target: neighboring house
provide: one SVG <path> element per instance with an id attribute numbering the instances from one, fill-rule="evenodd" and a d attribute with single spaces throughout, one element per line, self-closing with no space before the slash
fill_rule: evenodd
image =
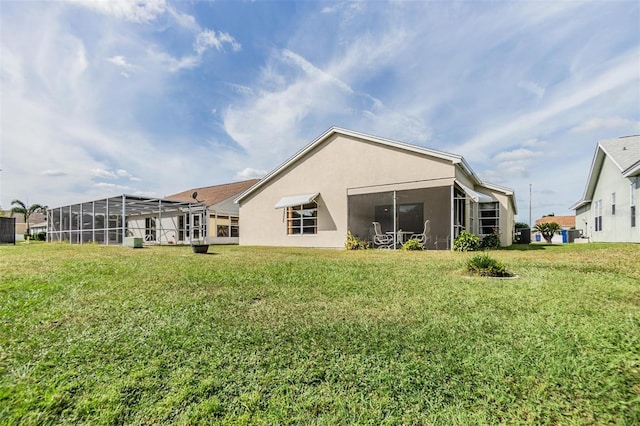
<path id="1" fill-rule="evenodd" d="M 565 229 L 567 230 L 575 228 L 576 218 L 575 216 L 557 216 L 545 216 L 541 218 L 536 220 L 535 225 L 546 223 L 550 223 L 554 222 L 559 224 L 561 229 Z"/>
<path id="2" fill-rule="evenodd" d="M 637 206 L 639 197 L 640 175 L 640 135 L 600 141 L 596 148 L 583 197 L 571 207 L 576 213 L 576 228 L 582 230 L 583 235 L 592 241 L 601 242 L 640 242 L 640 224 L 637 217 Z"/>
<path id="3" fill-rule="evenodd" d="M 32 236 L 38 232 L 42 232 L 42 229 L 38 225 L 45 222 L 45 232 L 46 230 L 46 213 L 33 212 L 29 217 L 29 225 L 30 231 Z M 16 213 L 12 215 L 15 217 L 15 228 L 16 240 L 20 241 L 24 240 L 24 234 L 26 233 L 27 227 L 22 214 Z"/>
<path id="4" fill-rule="evenodd" d="M 95 242 L 101 244 L 123 244 L 126 237 L 141 237 L 146 244 L 188 244 L 195 240 L 204 240 L 210 244 L 238 243 L 239 230 L 238 206 L 233 203 L 234 197 L 258 181 L 254 179 L 246 181 L 187 190 L 162 199 L 127 195 L 123 195 L 76 204 L 47 209 L 48 220 L 47 237 L 48 241 L 64 241 L 78 244 Z M 210 229 L 217 231 L 211 236 Z"/>
<path id="5" fill-rule="evenodd" d="M 44 221 L 36 223 L 31 224 L 30 227 L 32 235 L 36 235 L 42 233 L 46 233 L 47 229 L 46 215 L 42 215 L 45 216 Z"/>
<path id="6" fill-rule="evenodd" d="M 301 246 L 310 247 L 343 247 L 348 231 L 360 238 L 373 242 L 374 228 L 371 222 L 380 222 L 383 232 L 393 234 L 396 239 L 422 232 L 426 220 L 430 220 L 430 231 L 425 246 L 430 249 L 450 249 L 452 240 L 464 229 L 482 236 L 493 232 L 498 233 L 502 246 L 512 244 L 516 209 L 513 190 L 482 182 L 461 156 L 433 150 L 338 128 L 331 128 L 237 198 L 242 222 L 241 245 Z"/>
<path id="7" fill-rule="evenodd" d="M 196 201 L 206 206 L 208 219 L 206 226 L 206 241 L 210 244 L 238 244 L 239 234 L 240 230 L 239 223 L 239 206 L 234 202 L 234 198 L 247 189 L 258 182 L 260 179 L 252 179 L 239 182 L 192 189 L 168 196 L 164 199 L 174 201 L 193 201 L 195 196 Z"/>
<path id="8" fill-rule="evenodd" d="M 560 230 L 562 231 L 575 229 L 575 216 L 545 216 L 541 218 L 536 220 L 535 225 L 546 223 L 550 223 L 555 222 L 560 226 Z M 552 238 L 552 243 L 563 243 L 564 241 L 562 233 L 558 233 Z M 534 229 L 533 232 L 535 242 L 536 241 L 545 241 L 540 234 Z M 538 238 L 536 235 L 540 235 Z"/>

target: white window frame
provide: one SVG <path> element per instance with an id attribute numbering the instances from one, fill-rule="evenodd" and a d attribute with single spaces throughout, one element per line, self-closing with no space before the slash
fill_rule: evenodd
<path id="1" fill-rule="evenodd" d="M 478 235 L 489 235 L 494 232 L 487 233 L 483 232 L 491 225 L 484 225 L 484 222 L 489 220 L 494 221 L 495 219 L 495 226 L 491 226 L 495 230 L 496 235 L 500 235 L 500 206 L 499 202 L 495 201 L 493 202 L 479 203 L 478 212 Z M 483 216 L 482 211 L 494 211 L 496 215 L 492 216 Z M 482 208 L 491 204 L 494 208 Z"/>
<path id="2" fill-rule="evenodd" d="M 297 206 L 291 206 L 286 208 L 286 231 L 288 236 L 304 236 L 317 235 L 318 231 L 318 205 L 314 200 L 311 203 Z M 297 216 L 293 212 L 303 212 Z M 310 212 L 310 216 L 306 214 Z"/>
<path id="3" fill-rule="evenodd" d="M 616 212 L 616 194 L 614 191 L 611 195 L 611 215 L 614 216 L 615 216 Z"/>
<path id="4" fill-rule="evenodd" d="M 602 217 L 602 199 L 595 201 L 595 231 L 598 232 L 603 230 Z"/>

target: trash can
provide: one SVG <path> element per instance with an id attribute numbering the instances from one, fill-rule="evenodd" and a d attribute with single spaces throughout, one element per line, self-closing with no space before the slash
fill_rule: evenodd
<path id="1" fill-rule="evenodd" d="M 561 230 L 562 238 L 562 243 L 567 243 L 568 241 L 568 231 L 566 229 L 562 229 L 564 230 Z"/>
<path id="2" fill-rule="evenodd" d="M 573 229 L 568 231 L 568 242 L 570 243 L 574 243 L 576 239 L 581 237 L 581 230 Z"/>
<path id="3" fill-rule="evenodd" d="M 535 240 L 536 242 L 540 242 L 541 238 L 540 234 L 538 232 L 535 236 Z"/>

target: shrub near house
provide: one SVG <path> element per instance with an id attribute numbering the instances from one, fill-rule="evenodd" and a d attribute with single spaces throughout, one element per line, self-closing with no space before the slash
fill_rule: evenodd
<path id="1" fill-rule="evenodd" d="M 561 230 L 561 228 L 559 224 L 555 222 L 549 222 L 545 223 L 540 223 L 536 225 L 534 229 L 540 233 L 547 243 L 551 244 L 553 236 Z"/>

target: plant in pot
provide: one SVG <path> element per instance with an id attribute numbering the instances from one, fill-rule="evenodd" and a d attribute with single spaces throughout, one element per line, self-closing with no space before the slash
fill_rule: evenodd
<path id="1" fill-rule="evenodd" d="M 208 252 L 209 244 L 208 245 L 204 239 L 193 239 L 191 243 L 192 250 L 194 253 L 198 253 L 203 254 Z"/>

